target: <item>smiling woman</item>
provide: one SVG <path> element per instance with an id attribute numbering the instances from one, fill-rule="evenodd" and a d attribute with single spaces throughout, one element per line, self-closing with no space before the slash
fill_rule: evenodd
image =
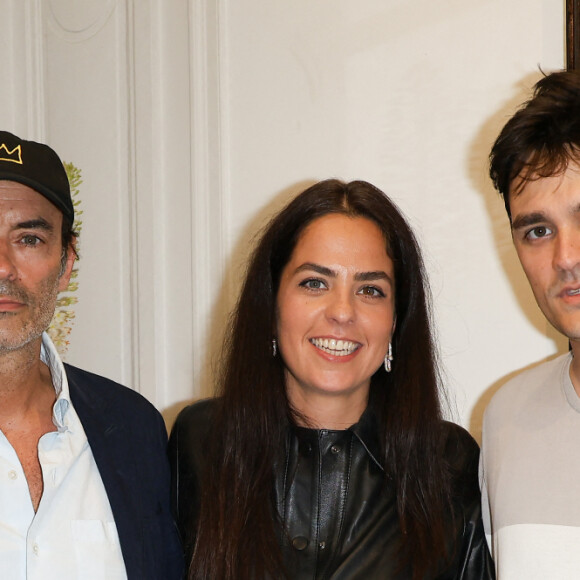
<path id="1" fill-rule="evenodd" d="M 232 315 L 216 398 L 187 407 L 177 419 L 170 441 L 176 513 L 190 566 L 189 579 L 334 579 L 492 579 L 494 575 L 480 520 L 477 445 L 461 427 L 442 421 L 438 393 L 439 385 L 422 262 L 415 237 L 397 207 L 378 189 L 363 181 L 347 183 L 331 180 L 316 184 L 296 197 L 266 227 L 252 256 L 237 308 Z"/>
<path id="2" fill-rule="evenodd" d="M 367 406 L 371 377 L 385 360 L 394 326 L 394 268 L 392 259 L 388 256 L 385 237 L 377 225 L 369 219 L 330 213 L 312 222 L 301 235 L 290 261 L 283 271 L 277 298 L 277 340 L 286 371 L 286 389 L 290 405 L 311 426 L 323 428 L 347 428 L 356 423 Z"/>

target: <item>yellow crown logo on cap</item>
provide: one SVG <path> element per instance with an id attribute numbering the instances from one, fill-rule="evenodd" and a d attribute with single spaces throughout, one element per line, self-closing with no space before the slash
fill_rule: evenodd
<path id="1" fill-rule="evenodd" d="M 11 162 L 19 164 L 22 164 L 21 150 L 21 146 L 19 144 L 10 151 L 4 142 L 0 146 L 0 161 L 4 161 Z M 5 152 L 5 154 L 2 153 Z"/>

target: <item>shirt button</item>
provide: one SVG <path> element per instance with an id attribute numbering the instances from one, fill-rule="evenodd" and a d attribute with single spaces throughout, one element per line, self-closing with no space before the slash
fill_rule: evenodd
<path id="1" fill-rule="evenodd" d="M 301 551 L 307 548 L 309 542 L 308 542 L 307 538 L 306 538 L 302 536 L 297 536 L 292 540 L 292 544 L 295 549 L 299 551 Z"/>
<path id="2" fill-rule="evenodd" d="M 339 453 L 340 451 L 340 447 L 337 445 L 333 445 L 331 448 L 331 452 L 335 454 Z"/>
<path id="3" fill-rule="evenodd" d="M 33 547 L 33 551 L 35 555 L 38 555 L 39 551 L 39 546 L 36 544 L 34 544 Z"/>
<path id="4" fill-rule="evenodd" d="M 14 480 L 17 478 L 17 472 L 14 470 L 10 470 L 8 473 L 8 475 L 9 479 Z"/>
<path id="5" fill-rule="evenodd" d="M 325 542 L 323 541 L 319 543 L 319 548 L 320 550 L 324 550 L 325 548 Z"/>

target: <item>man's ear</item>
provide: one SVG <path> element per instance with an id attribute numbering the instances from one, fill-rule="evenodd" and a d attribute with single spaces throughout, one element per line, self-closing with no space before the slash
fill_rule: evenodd
<path id="1" fill-rule="evenodd" d="M 66 260 L 64 263 L 64 267 L 62 267 L 62 272 L 60 277 L 59 284 L 58 288 L 59 292 L 65 291 L 68 287 L 70 279 L 76 258 L 76 253 L 75 248 L 76 244 L 76 240 L 73 239 L 69 245 L 66 252 Z"/>

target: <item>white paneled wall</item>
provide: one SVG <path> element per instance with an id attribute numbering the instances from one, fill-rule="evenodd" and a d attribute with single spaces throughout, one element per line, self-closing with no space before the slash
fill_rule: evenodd
<path id="1" fill-rule="evenodd" d="M 271 212 L 310 181 L 333 176 L 367 179 L 388 192 L 408 216 L 422 242 L 433 289 L 442 356 L 456 417 L 477 436 L 484 404 L 509 373 L 566 347 L 539 315 L 515 257 L 503 209 L 486 176 L 487 153 L 499 129 L 544 70 L 562 68 L 564 52 L 564 0 L 358 0 L 0 0 L 0 75 L 0 126 L 30 138 L 44 139 L 83 170 L 82 200 L 83 218 L 79 296 L 68 361 L 127 383 L 148 396 L 170 419 L 182 402 L 211 392 L 211 356 L 219 356 L 219 340 L 226 314 L 233 303 L 252 236 Z"/>
<path id="2" fill-rule="evenodd" d="M 66 159 L 82 169 L 81 206 L 83 213 L 78 303 L 67 361 L 106 375 L 136 388 L 170 416 L 173 403 L 192 398 L 196 392 L 194 369 L 201 378 L 206 358 L 205 335 L 209 333 L 207 295 L 219 287 L 221 269 L 220 196 L 216 189 L 219 159 L 216 155 L 216 80 L 215 51 L 210 7 L 204 10 L 185 1 L 104 0 L 17 0 L 0 4 L 0 24 L 5 51 L 11 56 L 0 65 L 7 81 L 0 88 L 1 126 L 28 138 L 46 140 Z M 197 189 L 206 193 L 193 195 Z"/>

